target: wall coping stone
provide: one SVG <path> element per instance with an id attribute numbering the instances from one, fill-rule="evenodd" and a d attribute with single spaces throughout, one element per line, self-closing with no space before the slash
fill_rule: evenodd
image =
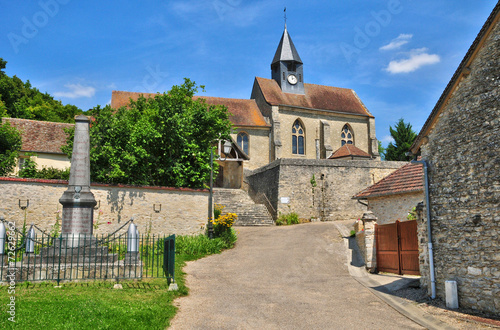
<path id="1" fill-rule="evenodd" d="M 385 161 L 370 159 L 372 160 L 343 160 L 339 159 L 335 160 L 329 159 L 306 159 L 284 158 L 276 160 L 269 164 L 257 169 L 253 170 L 250 176 L 269 170 L 278 166 L 305 166 L 328 167 L 342 167 L 365 168 L 392 168 L 397 169 L 409 163 L 405 161 Z"/>
<path id="2" fill-rule="evenodd" d="M 111 184 L 97 183 L 93 182 L 90 187 L 111 187 L 118 188 L 139 189 L 160 190 L 173 191 L 194 192 L 209 193 L 209 189 L 204 189 L 184 188 L 182 187 L 178 188 L 174 187 L 154 186 L 131 185 L 119 184 Z M 68 185 L 68 181 L 64 180 L 46 179 L 20 178 L 8 177 L 0 177 L 0 181 L 16 182 L 21 183 L 38 183 L 43 184 L 64 185 Z"/>

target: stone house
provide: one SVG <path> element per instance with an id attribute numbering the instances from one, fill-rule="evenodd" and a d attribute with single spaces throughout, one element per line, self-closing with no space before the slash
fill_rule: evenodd
<path id="1" fill-rule="evenodd" d="M 496 315 L 500 315 L 500 153 L 500 3 L 495 7 L 440 97 L 411 148 L 412 153 L 421 156 L 428 166 L 429 201 L 428 210 L 431 218 L 424 217 L 418 222 L 423 250 L 427 250 L 427 221 L 430 221 L 435 271 L 435 288 L 438 297 L 445 298 L 445 280 L 457 281 L 459 306 L 487 312 Z M 423 286 L 432 287 L 428 253 L 422 253 L 419 258 Z"/>
<path id="2" fill-rule="evenodd" d="M 367 207 L 377 218 L 377 224 L 381 225 L 401 221 L 407 220 L 407 216 L 418 203 L 423 201 L 424 197 L 423 176 L 422 164 L 416 164 L 408 163 L 373 185 L 356 194 L 353 198 L 359 201 L 367 201 Z"/>
<path id="3" fill-rule="evenodd" d="M 2 118 L 2 123 L 9 122 L 11 126 L 15 127 L 20 131 L 22 140 L 22 147 L 16 168 L 13 175 L 17 175 L 18 171 L 24 166 L 24 162 L 29 156 L 26 154 L 33 153 L 37 155 L 30 158 L 37 163 L 38 168 L 47 167 L 51 167 L 59 169 L 70 168 L 70 161 L 67 157 L 61 150 L 61 146 L 66 145 L 67 135 L 63 129 L 72 128 L 74 124 L 51 122 L 12 118 Z"/>

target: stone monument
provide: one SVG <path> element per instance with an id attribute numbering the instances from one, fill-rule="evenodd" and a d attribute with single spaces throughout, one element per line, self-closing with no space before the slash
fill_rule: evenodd
<path id="1" fill-rule="evenodd" d="M 86 116 L 80 115 L 75 118 L 75 128 L 73 150 L 71 161 L 70 175 L 68 188 L 63 194 L 59 201 L 63 205 L 62 212 L 62 236 L 65 241 L 67 246 L 75 246 L 83 245 L 85 241 L 92 239 L 93 229 L 93 208 L 97 204 L 93 194 L 90 190 L 90 139 L 89 135 L 90 119 Z"/>

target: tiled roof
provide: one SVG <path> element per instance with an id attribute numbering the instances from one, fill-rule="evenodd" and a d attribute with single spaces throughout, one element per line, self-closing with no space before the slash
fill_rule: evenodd
<path id="1" fill-rule="evenodd" d="M 443 106 L 445 105 L 448 98 L 455 89 L 459 82 L 462 75 L 468 71 L 468 67 L 474 58 L 483 42 L 495 25 L 492 24 L 499 24 L 498 16 L 500 15 L 500 0 L 494 8 L 470 47 L 458 67 L 436 104 L 432 111 L 412 145 L 410 150 L 413 154 L 417 154 L 419 149 L 422 144 L 424 137 L 428 135 L 433 126 L 433 123 L 440 117 L 439 115 Z"/>
<path id="2" fill-rule="evenodd" d="M 66 145 L 66 140 L 67 136 L 63 129 L 74 127 L 74 124 L 50 122 L 13 118 L 2 118 L 2 122 L 8 121 L 11 125 L 16 127 L 21 132 L 22 140 L 22 151 L 29 152 L 47 153 L 64 154 L 61 150 L 61 146 Z"/>
<path id="3" fill-rule="evenodd" d="M 271 127 L 266 122 L 259 109 L 255 101 L 251 99 L 237 99 L 203 96 L 194 96 L 194 99 L 204 99 L 208 105 L 223 105 L 227 107 L 232 116 L 229 117 L 230 121 L 237 127 L 247 126 L 254 127 Z M 157 95 L 156 93 L 144 93 L 120 91 L 112 91 L 111 107 L 117 109 L 123 106 L 128 106 L 130 99 L 137 100 L 142 95 L 147 98 L 153 97 Z"/>
<path id="4" fill-rule="evenodd" d="M 351 144 L 346 144 L 340 148 L 333 153 L 329 158 L 330 159 L 335 159 L 347 157 L 363 157 L 372 158 L 369 154 L 362 150 Z"/>
<path id="5" fill-rule="evenodd" d="M 305 95 L 299 94 L 283 93 L 276 80 L 256 77 L 256 82 L 260 88 L 267 103 L 271 105 L 282 105 L 319 110 L 333 111 L 335 112 L 374 117 L 366 108 L 352 89 L 341 88 L 335 87 L 311 84 L 304 83 Z"/>
<path id="6" fill-rule="evenodd" d="M 374 197 L 388 195 L 423 191 L 423 168 L 422 164 L 416 164 L 408 163 L 402 167 L 373 185 L 360 192 L 352 198 L 363 199 L 369 197 Z"/>

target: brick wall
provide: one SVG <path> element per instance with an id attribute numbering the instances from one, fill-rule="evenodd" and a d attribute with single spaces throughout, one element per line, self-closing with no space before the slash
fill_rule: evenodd
<path id="1" fill-rule="evenodd" d="M 351 198 L 353 195 L 383 178 L 405 164 L 405 162 L 395 162 L 371 160 L 317 160 L 295 159 L 280 159 L 254 172 L 246 178 L 253 191 L 265 193 L 277 211 L 282 213 L 297 212 L 301 218 L 319 218 L 325 220 L 344 220 L 360 218 L 367 208 Z M 316 183 L 315 187 L 310 183 L 314 174 Z"/>
<path id="2" fill-rule="evenodd" d="M 93 232 L 98 235 L 109 233 L 120 227 L 133 216 L 141 234 L 145 234 L 151 225 L 151 234 L 174 234 L 182 235 L 197 234 L 204 231 L 200 228 L 206 225 L 208 203 L 208 191 L 181 188 L 117 186 L 94 184 L 90 187 L 100 208 L 94 212 L 94 221 L 98 221 L 101 225 Z M 67 181 L 49 180 L 25 179 L 0 178 L 0 216 L 4 216 L 6 220 L 14 220 L 18 229 L 23 226 L 24 212 L 18 207 L 19 199 L 24 200 L 29 199 L 29 206 L 26 211 L 27 225 L 33 223 L 46 230 L 50 230 L 56 221 L 56 216 L 63 206 L 57 202 L 67 188 Z M 161 205 L 161 211 L 157 214 L 153 209 L 153 204 Z"/>
<path id="3" fill-rule="evenodd" d="M 445 280 L 457 280 L 459 301 L 461 306 L 499 314 L 500 310 L 500 124 L 500 67 L 497 62 L 500 57 L 500 26 L 498 22 L 470 65 L 470 74 L 463 79 L 450 97 L 428 138 L 428 143 L 421 147 L 422 158 L 428 162 L 430 190 L 431 220 L 435 259 L 437 296 L 445 298 Z M 423 282 L 428 283 L 428 262 L 425 258 L 421 260 L 421 272 L 424 277 Z"/>

